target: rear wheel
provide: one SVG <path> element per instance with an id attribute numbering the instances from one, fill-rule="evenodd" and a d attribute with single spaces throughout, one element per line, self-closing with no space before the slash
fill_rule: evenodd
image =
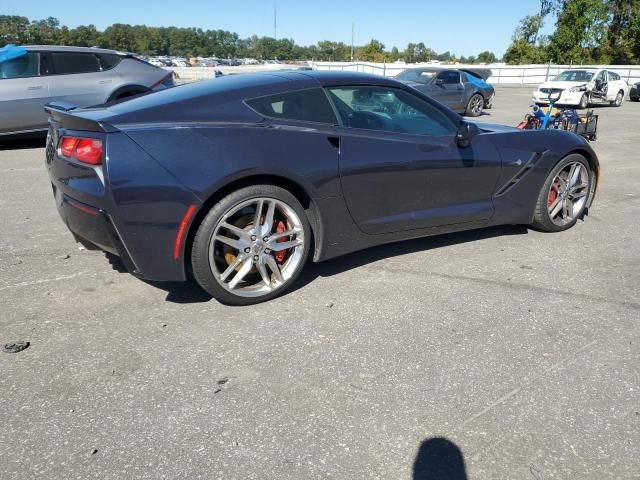
<path id="1" fill-rule="evenodd" d="M 279 296 L 293 283 L 302 270 L 310 251 L 311 231 L 303 207 L 291 193 L 279 187 L 270 185 L 257 185 L 237 190 L 221 200 L 209 211 L 198 229 L 193 242 L 191 260 L 194 277 L 203 288 L 221 303 L 232 305 L 248 305 L 262 302 Z"/>
<path id="2" fill-rule="evenodd" d="M 612 102 L 611 103 L 612 106 L 619 107 L 623 104 L 624 100 L 624 93 L 622 90 L 618 92 L 614 101 Z"/>
<path id="3" fill-rule="evenodd" d="M 537 203 L 532 226 L 541 230 L 549 232 L 557 232 L 571 228 L 584 213 L 594 177 L 593 173 L 587 161 L 581 154 L 571 154 L 560 161 L 550 173 L 540 192 Z"/>
<path id="4" fill-rule="evenodd" d="M 472 117 L 476 117 L 480 116 L 483 110 L 484 104 L 484 98 L 479 94 L 474 94 L 470 99 L 468 103 L 465 111 L 465 115 Z"/>

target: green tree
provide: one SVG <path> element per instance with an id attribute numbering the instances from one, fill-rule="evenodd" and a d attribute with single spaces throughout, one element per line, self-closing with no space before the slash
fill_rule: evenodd
<path id="1" fill-rule="evenodd" d="M 386 56 L 384 50 L 385 46 L 380 42 L 374 39 L 372 39 L 369 43 L 358 49 L 358 58 L 361 60 L 375 62 L 382 62 L 386 60 Z"/>
<path id="2" fill-rule="evenodd" d="M 494 63 L 498 60 L 497 59 L 496 55 L 492 52 L 488 51 L 484 51 L 480 53 L 479 52 L 477 59 L 478 63 L 484 63 L 489 64 Z"/>
<path id="3" fill-rule="evenodd" d="M 608 14 L 604 0 L 567 0 L 557 19 L 555 31 L 551 37 L 548 50 L 551 61 L 558 63 L 587 63 L 599 60 L 594 57 L 594 52 L 600 45 L 606 34 Z"/>

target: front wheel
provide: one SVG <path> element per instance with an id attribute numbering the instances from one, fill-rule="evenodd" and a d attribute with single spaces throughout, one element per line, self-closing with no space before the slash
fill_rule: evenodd
<path id="1" fill-rule="evenodd" d="M 560 161 L 550 173 L 541 190 L 538 198 L 532 226 L 540 230 L 550 232 L 559 232 L 571 228 L 584 213 L 594 180 L 594 175 L 587 161 L 581 154 L 571 154 Z"/>
<path id="2" fill-rule="evenodd" d="M 580 100 L 578 107 L 580 109 L 585 109 L 588 107 L 589 103 L 589 98 L 587 93 L 583 94 Z"/>
<path id="3" fill-rule="evenodd" d="M 191 260 L 193 274 L 197 282 L 209 293 L 220 302 L 229 305 L 251 305 L 272 299 L 284 293 L 301 273 L 308 256 L 312 235 L 304 209 L 298 200 L 285 189 L 270 185 L 257 185 L 240 189 L 223 198 L 207 214 L 198 229 L 193 242 Z"/>
<path id="4" fill-rule="evenodd" d="M 470 99 L 468 103 L 465 112 L 465 116 L 476 117 L 480 116 L 483 110 L 484 104 L 484 98 L 479 94 L 474 94 Z"/>

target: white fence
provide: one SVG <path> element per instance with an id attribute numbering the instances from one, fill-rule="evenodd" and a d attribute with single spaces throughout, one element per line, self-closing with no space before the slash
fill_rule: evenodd
<path id="1" fill-rule="evenodd" d="M 560 65 L 527 65 L 517 66 L 495 65 L 467 65 L 471 68 L 486 68 L 491 70 L 492 74 L 488 82 L 495 85 L 536 85 L 554 77 L 563 70 L 570 68 L 580 68 L 580 66 Z M 296 69 L 296 65 L 276 64 L 268 64 L 264 65 L 251 65 L 232 67 L 227 66 L 213 67 L 171 67 L 166 69 L 176 71 L 181 81 L 186 82 L 215 78 L 215 71 L 218 70 L 225 74 L 243 73 L 289 69 Z M 386 76 L 393 76 L 408 68 L 423 67 L 427 64 L 370 63 L 320 62 L 314 62 L 310 64 L 314 70 L 331 70 L 354 71 L 370 73 Z M 609 70 L 617 73 L 630 84 L 640 81 L 640 66 L 617 66 L 602 66 Z M 584 68 L 598 68 L 598 66 L 589 65 Z M 462 64 L 455 67 L 464 67 Z"/>
<path id="2" fill-rule="evenodd" d="M 564 70 L 571 68 L 578 68 L 582 66 L 572 65 L 527 65 L 517 66 L 495 65 L 468 65 L 469 68 L 486 68 L 492 70 L 492 75 L 487 82 L 497 85 L 536 85 L 554 77 Z M 375 63 L 313 62 L 312 67 L 318 70 L 333 70 L 354 71 L 378 74 L 385 76 L 393 76 L 408 68 L 423 67 L 427 64 L 403 64 L 393 63 L 389 64 Z M 640 81 L 640 66 L 614 65 L 603 67 L 618 74 L 630 84 Z M 590 65 L 584 68 L 598 68 L 598 66 Z M 463 65 L 457 65 L 454 67 L 466 67 Z"/>

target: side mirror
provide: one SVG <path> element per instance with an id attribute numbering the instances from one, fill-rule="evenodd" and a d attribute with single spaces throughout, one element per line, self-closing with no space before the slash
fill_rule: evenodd
<path id="1" fill-rule="evenodd" d="M 436 85 L 440 86 L 444 85 L 444 79 L 436 78 L 435 83 Z"/>
<path id="2" fill-rule="evenodd" d="M 466 148 L 470 146 L 473 137 L 478 134 L 479 130 L 475 124 L 464 121 L 460 125 L 457 132 L 455 137 L 456 143 L 459 148 Z"/>

